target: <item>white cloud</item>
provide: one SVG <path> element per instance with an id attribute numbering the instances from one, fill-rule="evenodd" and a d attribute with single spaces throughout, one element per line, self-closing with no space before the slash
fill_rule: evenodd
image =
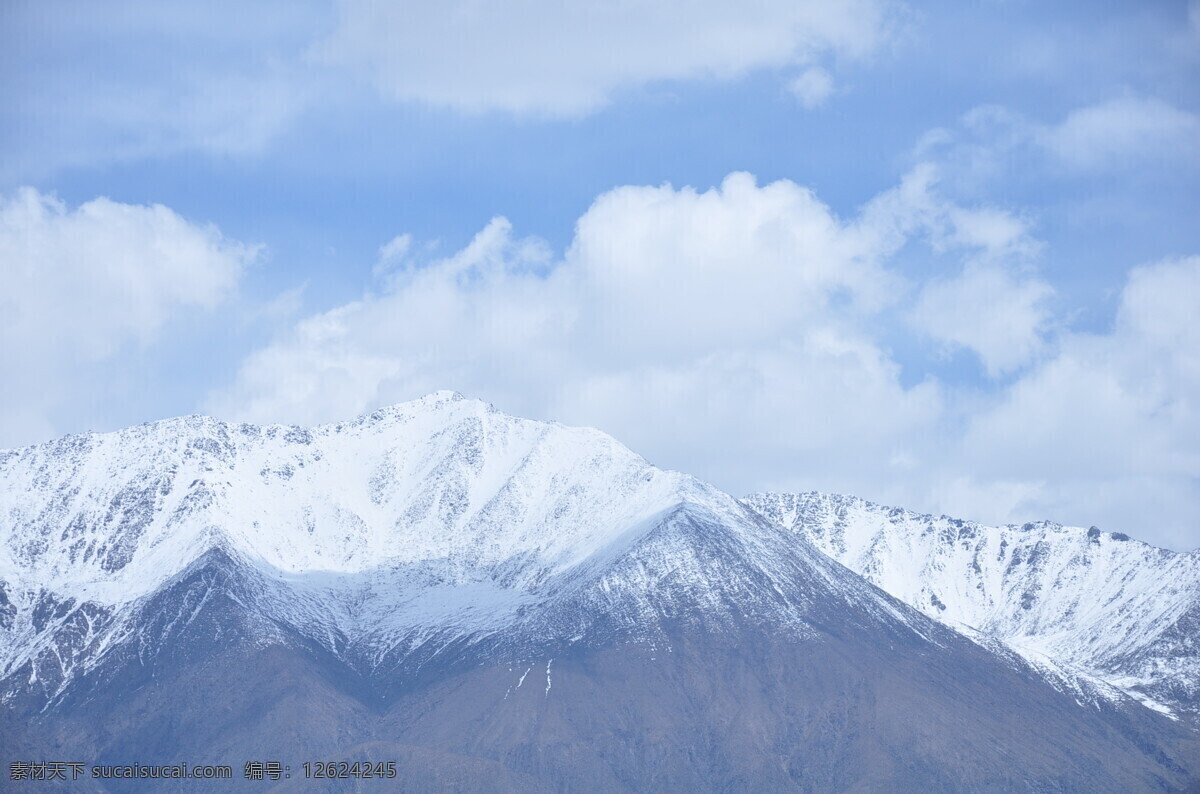
<path id="1" fill-rule="evenodd" d="M 495 110 L 550 116 L 571 116 L 590 112 L 607 103 L 615 93 L 653 81 L 704 78 L 731 79 L 755 69 L 803 65 L 826 52 L 857 58 L 870 53 L 886 37 L 888 7 L 883 0 L 852 0 L 835 4 L 806 0 L 765 0 L 747 5 L 690 0 L 589 3 L 531 0 L 494 4 L 457 0 L 381 3 L 370 0 L 342 0 L 340 25 L 332 37 L 313 51 L 321 61 L 353 67 L 370 75 L 384 92 L 397 100 L 413 100 L 472 112 Z"/>
<path id="2" fill-rule="evenodd" d="M 99 4 L 48 0 L 16 3 L 0 28 L 0 54 L 6 102 L 0 109 L 0 144 L 8 155 L 0 165 L 0 179 L 13 184 L 44 178 L 63 168 L 129 161 L 199 151 L 223 157 L 254 157 L 315 112 L 362 115 L 383 98 L 472 112 L 499 111 L 542 117 L 574 117 L 597 110 L 622 92 L 660 81 L 733 80 L 759 69 L 801 69 L 824 57 L 842 62 L 869 57 L 889 38 L 896 0 L 851 0 L 833 5 L 815 0 L 773 0 L 737 5 L 695 0 L 594 3 L 523 0 L 503 4 L 453 0 L 394 3 L 371 0 L 267 0 L 256 4 L 216 0 L 203 6 L 130 0 Z"/>
<path id="3" fill-rule="evenodd" d="M 891 240 L 890 248 L 898 248 L 900 241 L 923 233 L 933 253 L 953 253 L 967 261 L 961 273 L 953 277 L 933 277 L 923 285 L 914 304 L 904 310 L 909 323 L 920 333 L 947 349 L 964 348 L 977 354 L 990 378 L 1008 374 L 1029 363 L 1044 347 L 1044 336 L 1050 325 L 1049 299 L 1054 291 L 1033 272 L 1031 264 L 1042 247 L 1031 235 L 1025 219 L 995 207 L 966 207 L 944 200 L 937 192 L 939 169 L 926 162 L 909 173 L 898 187 L 871 200 L 858 224 L 866 232 Z"/>
<path id="4" fill-rule="evenodd" d="M 1027 514 L 1047 514 L 1112 527 L 1144 527 L 1164 541 L 1190 547 L 1198 543 L 1195 515 L 1200 514 L 1200 496 L 1195 485 L 1200 476 L 1200 407 L 1194 399 L 1200 392 L 1200 331 L 1194 319 L 1200 315 L 1200 256 L 1134 268 L 1123 292 L 1115 325 L 1109 334 L 1065 334 L 1056 353 L 1013 384 L 995 406 L 972 417 L 964 439 L 965 465 L 979 477 L 1041 484 L 1040 494 L 1026 505 Z"/>
<path id="5" fill-rule="evenodd" d="M 373 275 L 377 277 L 384 277 L 390 272 L 403 266 L 412 248 L 412 236 L 408 234 L 403 234 L 395 237 L 380 248 L 378 258 L 372 270 Z"/>
<path id="6" fill-rule="evenodd" d="M 1065 164 L 1079 169 L 1121 168 L 1151 160 L 1196 162 L 1197 158 L 1197 143 L 1200 139 L 1200 117 L 1157 99 L 1140 97 L 1123 97 L 1074 110 L 1058 125 L 1039 129 L 1036 133 L 1037 140 Z"/>
<path id="7" fill-rule="evenodd" d="M 977 250 L 980 257 L 989 261 L 1026 260 L 1037 254 L 1041 246 L 1030 234 L 1027 224 L 1024 220 L 1010 212 L 991 207 L 969 208 L 950 205 L 946 211 L 951 244 Z"/>
<path id="8" fill-rule="evenodd" d="M 879 265 L 897 241 L 837 217 L 809 191 L 787 181 L 758 186 L 749 174 L 732 174 L 719 188 L 623 187 L 606 193 L 579 219 L 575 239 L 560 261 L 537 238 L 516 239 L 507 221 L 496 219 L 456 256 L 395 273 L 384 292 L 306 319 L 246 361 L 235 384 L 213 396 L 208 406 L 220 415 L 262 421 L 327 421 L 443 387 L 483 396 L 512 412 L 598 425 L 663 463 L 746 486 L 790 455 L 802 455 L 815 471 L 832 460 L 836 435 L 851 423 L 877 436 L 881 459 L 887 460 L 893 442 L 936 414 L 937 389 L 931 385 L 900 386 L 898 369 L 858 327 L 860 318 L 876 315 L 904 287 Z M 858 452 L 841 444 L 840 465 L 857 467 Z"/>
<path id="9" fill-rule="evenodd" d="M 245 361 L 235 383 L 212 395 L 207 407 L 220 415 L 256 421 L 326 422 L 444 387 L 482 396 L 515 413 L 603 427 L 661 464 L 696 472 L 735 490 L 768 482 L 834 487 L 885 481 L 900 459 L 929 457 L 923 448 L 942 412 L 940 387 L 931 382 L 902 385 L 900 368 L 864 329 L 907 291 L 904 281 L 882 266 L 909 235 L 950 213 L 932 192 L 932 175 L 919 172 L 869 205 L 857 219 L 840 219 L 808 190 L 786 181 L 759 186 L 749 174 L 734 173 L 715 189 L 627 186 L 603 193 L 577 222 L 575 239 L 559 260 L 536 238 L 518 238 L 504 219 L 492 220 L 464 250 L 447 259 L 419 262 L 407 256 L 385 274 L 381 292 L 303 320 Z M 413 242 L 402 235 L 383 247 L 382 256 L 413 250 Z"/>
<path id="10" fill-rule="evenodd" d="M 1200 258 L 1134 270 L 1112 334 L 1090 335 L 1064 331 L 1046 308 L 1050 287 L 1020 265 L 1035 247 L 1020 219 L 989 209 L 951 205 L 936 193 L 933 171 L 920 168 L 850 219 L 839 219 L 809 191 L 787 181 L 758 186 L 749 174 L 731 174 L 719 188 L 621 187 L 601 195 L 578 221 L 574 240 L 560 259 L 540 239 L 516 237 L 507 221 L 496 218 L 455 256 L 419 264 L 404 259 L 376 294 L 300 321 L 245 360 L 234 383 L 210 396 L 207 408 L 228 418 L 307 423 L 334 420 L 445 387 L 482 397 L 513 413 L 601 427 L 660 465 L 693 472 L 733 491 L 764 487 L 839 489 L 918 508 L 995 521 L 1051 518 L 1135 531 L 1178 545 L 1196 545 L 1185 526 L 1196 511 L 1198 417 L 1190 396 L 1200 392 L 1200 340 L 1192 322 L 1200 293 Z M 997 391 L 906 374 L 891 351 L 913 309 L 935 340 L 973 349 L 991 373 L 1013 376 Z M 961 275 L 914 288 L 887 268 L 900 247 L 921 242 L 966 261 Z"/>
<path id="11" fill-rule="evenodd" d="M 600 311 L 582 321 L 583 328 L 624 359 L 698 353 L 715 347 L 756 344 L 787 335 L 829 314 L 830 301 L 840 300 L 843 312 L 871 311 L 887 300 L 892 279 L 877 263 L 884 252 L 880 241 L 841 221 L 809 191 L 785 180 L 759 187 L 750 174 L 736 173 L 726 178 L 719 189 L 699 193 L 690 188 L 620 187 L 601 196 L 577 223 L 576 236 L 566 256 L 567 271 L 577 274 Z"/>
<path id="12" fill-rule="evenodd" d="M 54 405 L 77 389 L 87 389 L 92 366 L 110 359 L 119 349 L 130 344 L 145 346 L 156 340 L 176 312 L 191 307 L 209 310 L 233 294 L 243 270 L 257 250 L 223 238 L 216 228 L 194 225 L 162 205 L 136 206 L 99 198 L 72 209 L 57 199 L 26 187 L 0 200 L 0 368 L 5 372 L 6 387 L 0 394 L 0 413 L 6 420 L 0 430 L 6 443 L 20 443 L 44 436 L 51 428 Z M 28 398 L 32 392 L 43 396 L 36 403 Z M 29 415 L 15 420 L 23 406 Z"/>
<path id="13" fill-rule="evenodd" d="M 970 186 L 991 183 L 1018 165 L 1032 169 L 1051 167 L 1060 174 L 1114 172 L 1140 167 L 1193 167 L 1200 163 L 1200 151 L 1194 142 L 1200 139 L 1200 116 L 1150 96 L 1124 96 L 1073 109 L 1057 122 L 1038 121 L 1003 107 L 989 105 L 977 107 L 965 114 L 957 127 L 936 129 L 924 135 L 916 150 L 917 159 L 942 163 L 942 173 Z"/>
<path id="14" fill-rule="evenodd" d="M 911 314 L 912 322 L 920 331 L 939 343 L 968 349 L 977 354 L 989 377 L 994 378 L 1011 373 L 1032 361 L 1045 347 L 1044 335 L 1051 319 L 1047 303 L 1053 292 L 1049 285 L 1035 277 L 1019 279 L 999 266 L 969 265 L 958 277 L 930 282 L 924 287 Z"/>
<path id="15" fill-rule="evenodd" d="M 8 152 L 0 176 L 10 183 L 38 179 L 63 167 L 118 162 L 195 151 L 230 156 L 257 154 L 327 90 L 324 76 L 301 59 L 305 48 L 320 34 L 323 14 L 313 3 L 272 1 L 249 3 L 215 0 L 202 6 L 130 0 L 99 4 L 59 0 L 33 3 L 14 3 L 6 25 L 0 26 L 0 49 L 6 53 L 3 143 Z"/>
<path id="16" fill-rule="evenodd" d="M 828 71 L 820 67 L 812 67 L 807 69 L 794 79 L 789 85 L 789 89 L 805 109 L 811 109 L 821 106 L 832 94 L 834 90 L 833 78 Z"/>

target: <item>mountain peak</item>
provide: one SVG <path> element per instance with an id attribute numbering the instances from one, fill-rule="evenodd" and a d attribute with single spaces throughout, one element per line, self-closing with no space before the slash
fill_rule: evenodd
<path id="1" fill-rule="evenodd" d="M 479 410 L 496 411 L 494 407 L 480 400 L 468 398 L 459 392 L 451 390 L 438 390 L 414 399 L 386 405 L 360 415 L 353 423 L 357 423 L 378 421 L 390 418 L 410 416 L 417 413 L 440 410 L 467 403 Z M 344 425 L 346 422 L 338 422 L 333 425 Z"/>
<path id="2" fill-rule="evenodd" d="M 482 402 L 446 390 L 364 415 L 355 421 L 314 427 L 236 425 L 201 416 L 178 417 L 106 434 L 72 437 L 15 451 L 0 460 L 0 505 L 6 517 L 0 544 L 0 578 L 34 587 L 49 585 L 81 597 L 116 603 L 136 599 L 219 543 L 268 568 L 292 576 L 317 571 L 351 572 L 436 561 L 453 577 L 468 578 L 507 564 L 536 577 L 586 558 L 629 525 L 680 500 L 688 477 L 658 470 L 600 431 L 509 417 Z"/>

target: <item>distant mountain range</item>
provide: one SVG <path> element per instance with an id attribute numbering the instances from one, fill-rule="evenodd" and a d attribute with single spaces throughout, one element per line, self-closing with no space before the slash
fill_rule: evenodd
<path id="1" fill-rule="evenodd" d="M 742 500 L 767 518 L 794 533 L 893 596 L 960 631 L 1001 641 L 1034 664 L 1046 663 L 1105 682 L 1128 692 L 1150 707 L 1196 722 L 1200 717 L 1200 551 L 1178 553 L 1145 544 L 1126 535 L 1040 522 L 996 527 L 880 506 L 854 497 L 815 493 L 797 494 L 756 494 Z"/>
<path id="2" fill-rule="evenodd" d="M 1199 556 L 1162 551 L 1117 535 L 1047 524 L 994 528 L 884 508 L 844 496 L 763 494 L 739 500 L 689 476 L 656 468 L 601 432 L 515 418 L 454 393 L 441 392 L 346 422 L 314 428 L 230 424 L 197 415 L 0 452 L 0 744 L 5 758 L 113 763 L 225 763 L 281 760 L 290 771 L 279 790 L 343 790 L 336 782 L 304 780 L 304 761 L 396 761 L 395 789 L 416 791 L 913 790 L 1180 791 L 1200 783 Z M 69 790 L 122 790 L 84 779 Z"/>

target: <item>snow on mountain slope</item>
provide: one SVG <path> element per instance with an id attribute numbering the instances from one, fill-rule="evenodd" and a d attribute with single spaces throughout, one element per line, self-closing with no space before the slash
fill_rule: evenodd
<path id="1" fill-rule="evenodd" d="M 299 758 L 329 756 L 351 743 L 396 742 L 499 763 L 565 790 L 587 790 L 601 780 L 630 789 L 845 788 L 850 780 L 895 782 L 902 788 L 961 790 L 966 781 L 989 780 L 1042 789 L 1093 789 L 1119 779 L 1128 790 L 1179 789 L 1193 778 L 1200 741 L 1188 725 L 1149 711 L 1112 686 L 1088 679 L 1050 655 L 1015 651 L 986 635 L 969 638 L 881 590 L 751 507 L 685 474 L 659 470 L 603 433 L 510 417 L 454 393 L 439 393 L 347 422 L 309 429 L 226 424 L 206 417 L 186 417 L 0 453 L 0 734 L 32 735 L 92 758 L 227 756 L 249 745 Z"/>
<path id="2" fill-rule="evenodd" d="M 779 625 L 803 634 L 807 594 L 849 603 L 861 614 L 926 633 L 936 626 L 881 595 L 807 545 L 788 544 L 786 535 L 728 495 L 683 474 L 658 470 L 602 432 L 508 417 L 484 403 L 441 392 L 347 422 L 314 428 L 235 425 L 197 415 L 152 423 L 109 434 L 69 437 L 46 444 L 0 453 L 0 676 L 10 693 L 32 684 L 52 699 L 117 647 L 154 645 L 139 634 L 144 626 L 185 627 L 213 596 L 213 581 L 250 615 L 263 642 L 293 631 L 342 658 L 371 669 L 395 668 L 412 654 L 498 634 L 518 639 L 537 631 L 569 637 L 602 630 L 580 605 L 602 606 L 606 620 L 618 615 L 625 629 L 646 636 L 670 619 L 670 599 L 700 606 L 716 627 L 742 614 L 771 611 Z M 171 587 L 181 594 L 163 608 L 154 596 Z"/>
<path id="3" fill-rule="evenodd" d="M 110 603 L 138 596 L 219 541 L 291 574 L 304 571 L 359 572 L 389 562 L 443 559 L 460 569 L 497 562 L 501 556 L 529 555 L 531 568 L 554 569 L 604 543 L 611 526 L 661 510 L 684 478 L 656 470 L 600 432 L 521 420 L 499 414 L 480 403 L 440 393 L 423 400 L 381 411 L 354 422 L 312 429 L 234 425 L 196 416 L 153 423 L 106 435 L 74 436 L 54 443 L 0 454 L 0 498 L 4 499 L 7 536 L 0 562 L 0 575 L 22 577 L 53 587 L 81 587 L 80 595 Z M 602 514 L 597 505 L 628 507 L 629 515 Z M 538 530 L 552 520 L 564 531 L 552 534 Z M 61 529 L 56 539 L 46 536 L 50 525 Z"/>
<path id="4" fill-rule="evenodd" d="M 1152 699 L 1182 711 L 1200 715 L 1200 552 L 1177 553 L 1147 545 L 1123 535 L 1044 522 L 996 527 L 884 507 L 853 497 L 816 493 L 749 495 L 743 502 L 813 545 L 894 596 L 944 622 L 999 639 L 1034 663 L 1047 661 L 1100 678 L 1145 700 Z"/>

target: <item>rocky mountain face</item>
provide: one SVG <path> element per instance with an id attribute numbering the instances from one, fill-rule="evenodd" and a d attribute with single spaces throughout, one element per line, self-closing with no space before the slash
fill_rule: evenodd
<path id="1" fill-rule="evenodd" d="M 997 527 L 881 506 L 853 497 L 816 493 L 788 494 L 766 493 L 749 496 L 744 503 L 904 602 L 949 625 L 1001 641 L 1035 664 L 1048 662 L 1109 683 L 1132 694 L 1151 707 L 1200 723 L 1200 552 L 1180 553 L 1154 547 L 1121 534 L 1041 522 Z"/>
<path id="2" fill-rule="evenodd" d="M 1092 677 L 1034 662 L 983 636 L 967 636 L 884 592 L 755 509 L 686 475 L 659 470 L 600 432 L 514 418 L 452 393 L 439 393 L 346 423 L 310 429 L 235 425 L 195 416 L 0 453 L 0 739 L 12 754 L 102 763 L 283 761 L 292 769 L 280 790 L 315 785 L 300 778 L 304 760 L 395 760 L 403 790 L 817 790 L 892 789 L 1179 790 L 1200 776 L 1200 737 L 1195 729 Z"/>

